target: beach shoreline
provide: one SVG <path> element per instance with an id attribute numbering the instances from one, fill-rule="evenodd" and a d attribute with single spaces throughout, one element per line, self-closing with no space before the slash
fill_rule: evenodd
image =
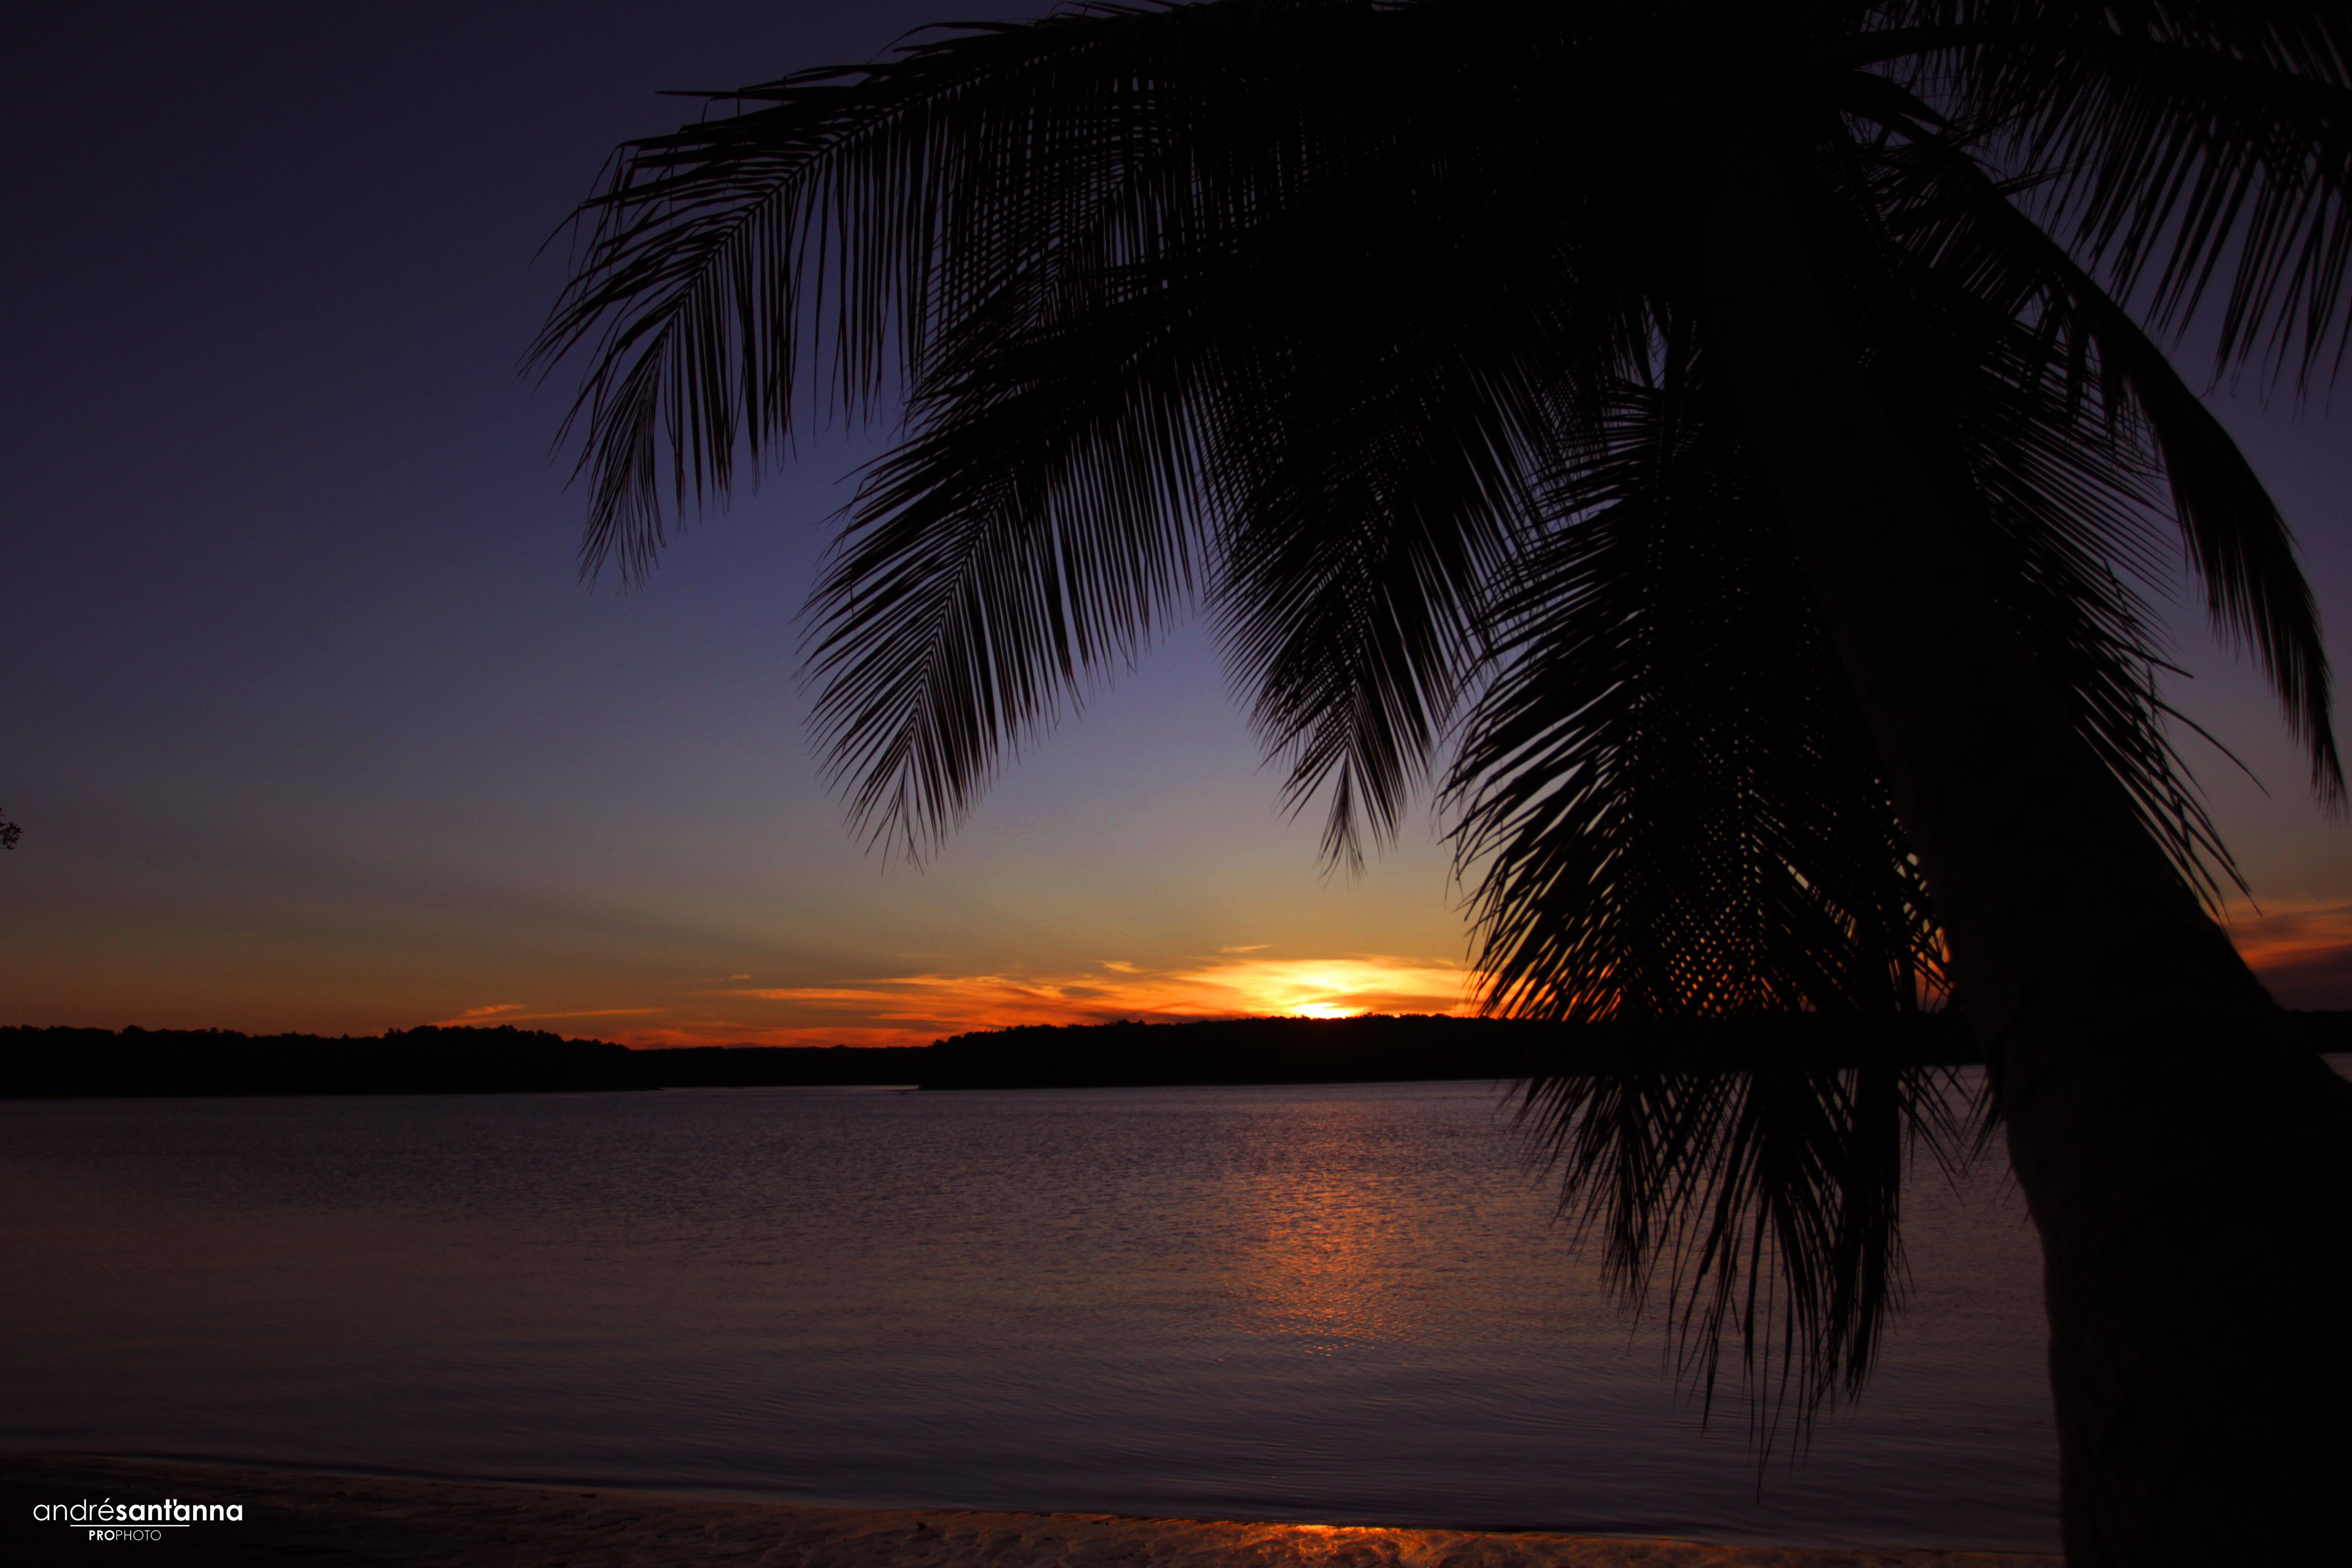
<path id="1" fill-rule="evenodd" d="M 2061 1568 L 2058 1556 L 2000 1552 L 1767 1548 L 1652 1538 L 950 1510 L 870 1510 L 730 1500 L 632 1489 L 415 1479 L 103 1457 L 18 1453 L 0 1455 L 0 1500 L 5 1500 L 11 1563 L 85 1563 L 100 1544 L 72 1524 L 33 1521 L 35 1505 L 89 1502 L 235 1505 L 243 1519 L 198 1522 L 161 1531 L 141 1560 L 186 1564 L 321 1563 L 350 1568 L 695 1568 L 709 1563 L 763 1568 Z"/>

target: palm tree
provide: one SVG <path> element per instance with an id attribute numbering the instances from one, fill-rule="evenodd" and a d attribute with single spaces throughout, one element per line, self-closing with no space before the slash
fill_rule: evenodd
<path id="1" fill-rule="evenodd" d="M 909 436 L 869 473 L 817 596 L 818 718 L 854 814 L 882 843 L 919 854 L 959 822 L 1009 750 L 1190 601 L 1211 606 L 1297 803 L 1325 795 L 1335 858 L 1389 828 L 1465 711 L 1446 786 L 1477 894 L 1490 1005 L 1571 1020 L 1960 1004 L 1992 1066 L 1993 1102 L 2043 1246 L 2066 1551 L 2076 1564 L 2266 1559 L 2328 1537 L 2352 1362 L 2331 1310 L 2345 1294 L 2352 1090 L 2295 1041 L 2209 911 L 2232 871 L 2166 737 L 2151 672 L 2164 654 L 2137 585 L 2164 578 L 2161 530 L 2176 528 L 2217 625 L 2267 672 L 2327 805 L 2342 801 L 2316 620 L 2277 508 L 2158 344 L 2220 286 L 2219 363 L 2313 385 L 2342 357 L 2352 224 L 2352 15 L 2310 0 L 1902 0 L 1840 5 L 1211 0 L 1068 9 L 1037 23 L 944 30 L 875 66 L 812 70 L 717 98 L 737 111 L 628 146 L 583 212 L 589 248 L 539 351 L 592 350 L 576 416 L 593 489 L 586 562 L 646 571 L 672 512 L 725 489 L 818 405 L 876 412 L 903 385 Z M 1713 1183 L 1698 1240 L 1723 1311 L 1739 1314 L 1722 1205 L 1762 1215 L 1788 1266 L 1817 1269 L 1848 1373 L 1865 1365 L 1892 1209 L 1881 1159 L 1823 1178 L 1911 1091 L 1881 1074 L 1800 1085 L 1806 1104 L 1844 1106 L 1820 1138 L 1740 1140 L 1789 1124 L 1675 1073 L 1556 1089 L 1547 1125 L 1615 1226 L 1612 1257 L 1639 1284 L 1659 1245 L 1644 1216 Z"/>

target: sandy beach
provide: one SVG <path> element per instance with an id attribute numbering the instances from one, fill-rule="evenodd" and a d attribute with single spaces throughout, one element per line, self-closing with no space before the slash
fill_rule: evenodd
<path id="1" fill-rule="evenodd" d="M 155 1542 L 112 1543 L 148 1561 L 210 1564 L 333 1564 L 349 1568 L 694 1568 L 709 1563 L 769 1568 L 2056 1568 L 2059 1557 L 2000 1553 L 1780 1549 L 1708 1545 L 1671 1540 L 1012 1512 L 833 1509 L 706 1500 L 643 1491 L 454 1483 L 64 1456 L 0 1456 L 0 1499 L 7 1506 L 9 1562 L 87 1563 L 100 1545 L 68 1525 L 31 1522 L 34 1504 L 177 1501 L 242 1506 L 244 1519 L 174 1529 Z"/>

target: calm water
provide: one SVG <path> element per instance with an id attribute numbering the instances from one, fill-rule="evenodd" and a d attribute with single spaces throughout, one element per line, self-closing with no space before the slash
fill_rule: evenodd
<path id="1" fill-rule="evenodd" d="M 1711 1431 L 1662 1373 L 1657 1336 L 1627 1329 L 1552 1215 L 1491 1085 L 1448 1084 L 947 1094 L 762 1089 L 611 1095 L 1 1103 L 0 1445 L 450 1477 L 629 1485 L 806 1501 L 1560 1528 L 1767 1542 L 2055 1549 L 2054 1470 L 2032 1232 L 1994 1174 L 1955 1194 L 1922 1170 L 1907 1226 L 1913 1302 L 1860 1409 L 1825 1419 L 1804 1461 L 1758 1476 L 1739 1410 L 1718 1408 Z"/>

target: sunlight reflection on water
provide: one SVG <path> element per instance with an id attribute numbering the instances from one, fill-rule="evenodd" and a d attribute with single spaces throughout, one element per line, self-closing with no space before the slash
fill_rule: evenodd
<path id="1" fill-rule="evenodd" d="M 1496 1085 L 1454 1084 L 925 1094 L 757 1089 L 614 1095 L 0 1103 L 0 1194 L 11 1272 L 0 1293 L 1 1445 L 447 1476 L 630 1485 L 803 1500 L 1585 1529 L 1759 1541 L 2053 1549 L 2054 1483 L 2032 1234 L 1995 1172 L 1956 1194 L 1923 1165 L 1908 1203 L 1913 1302 L 1860 1409 L 1827 1418 L 1804 1462 L 1758 1477 L 1737 1408 L 1702 1423 L 1662 1376 L 1660 1340 L 1628 1329 L 1553 1220 L 1551 1189 L 1528 1175 Z"/>

